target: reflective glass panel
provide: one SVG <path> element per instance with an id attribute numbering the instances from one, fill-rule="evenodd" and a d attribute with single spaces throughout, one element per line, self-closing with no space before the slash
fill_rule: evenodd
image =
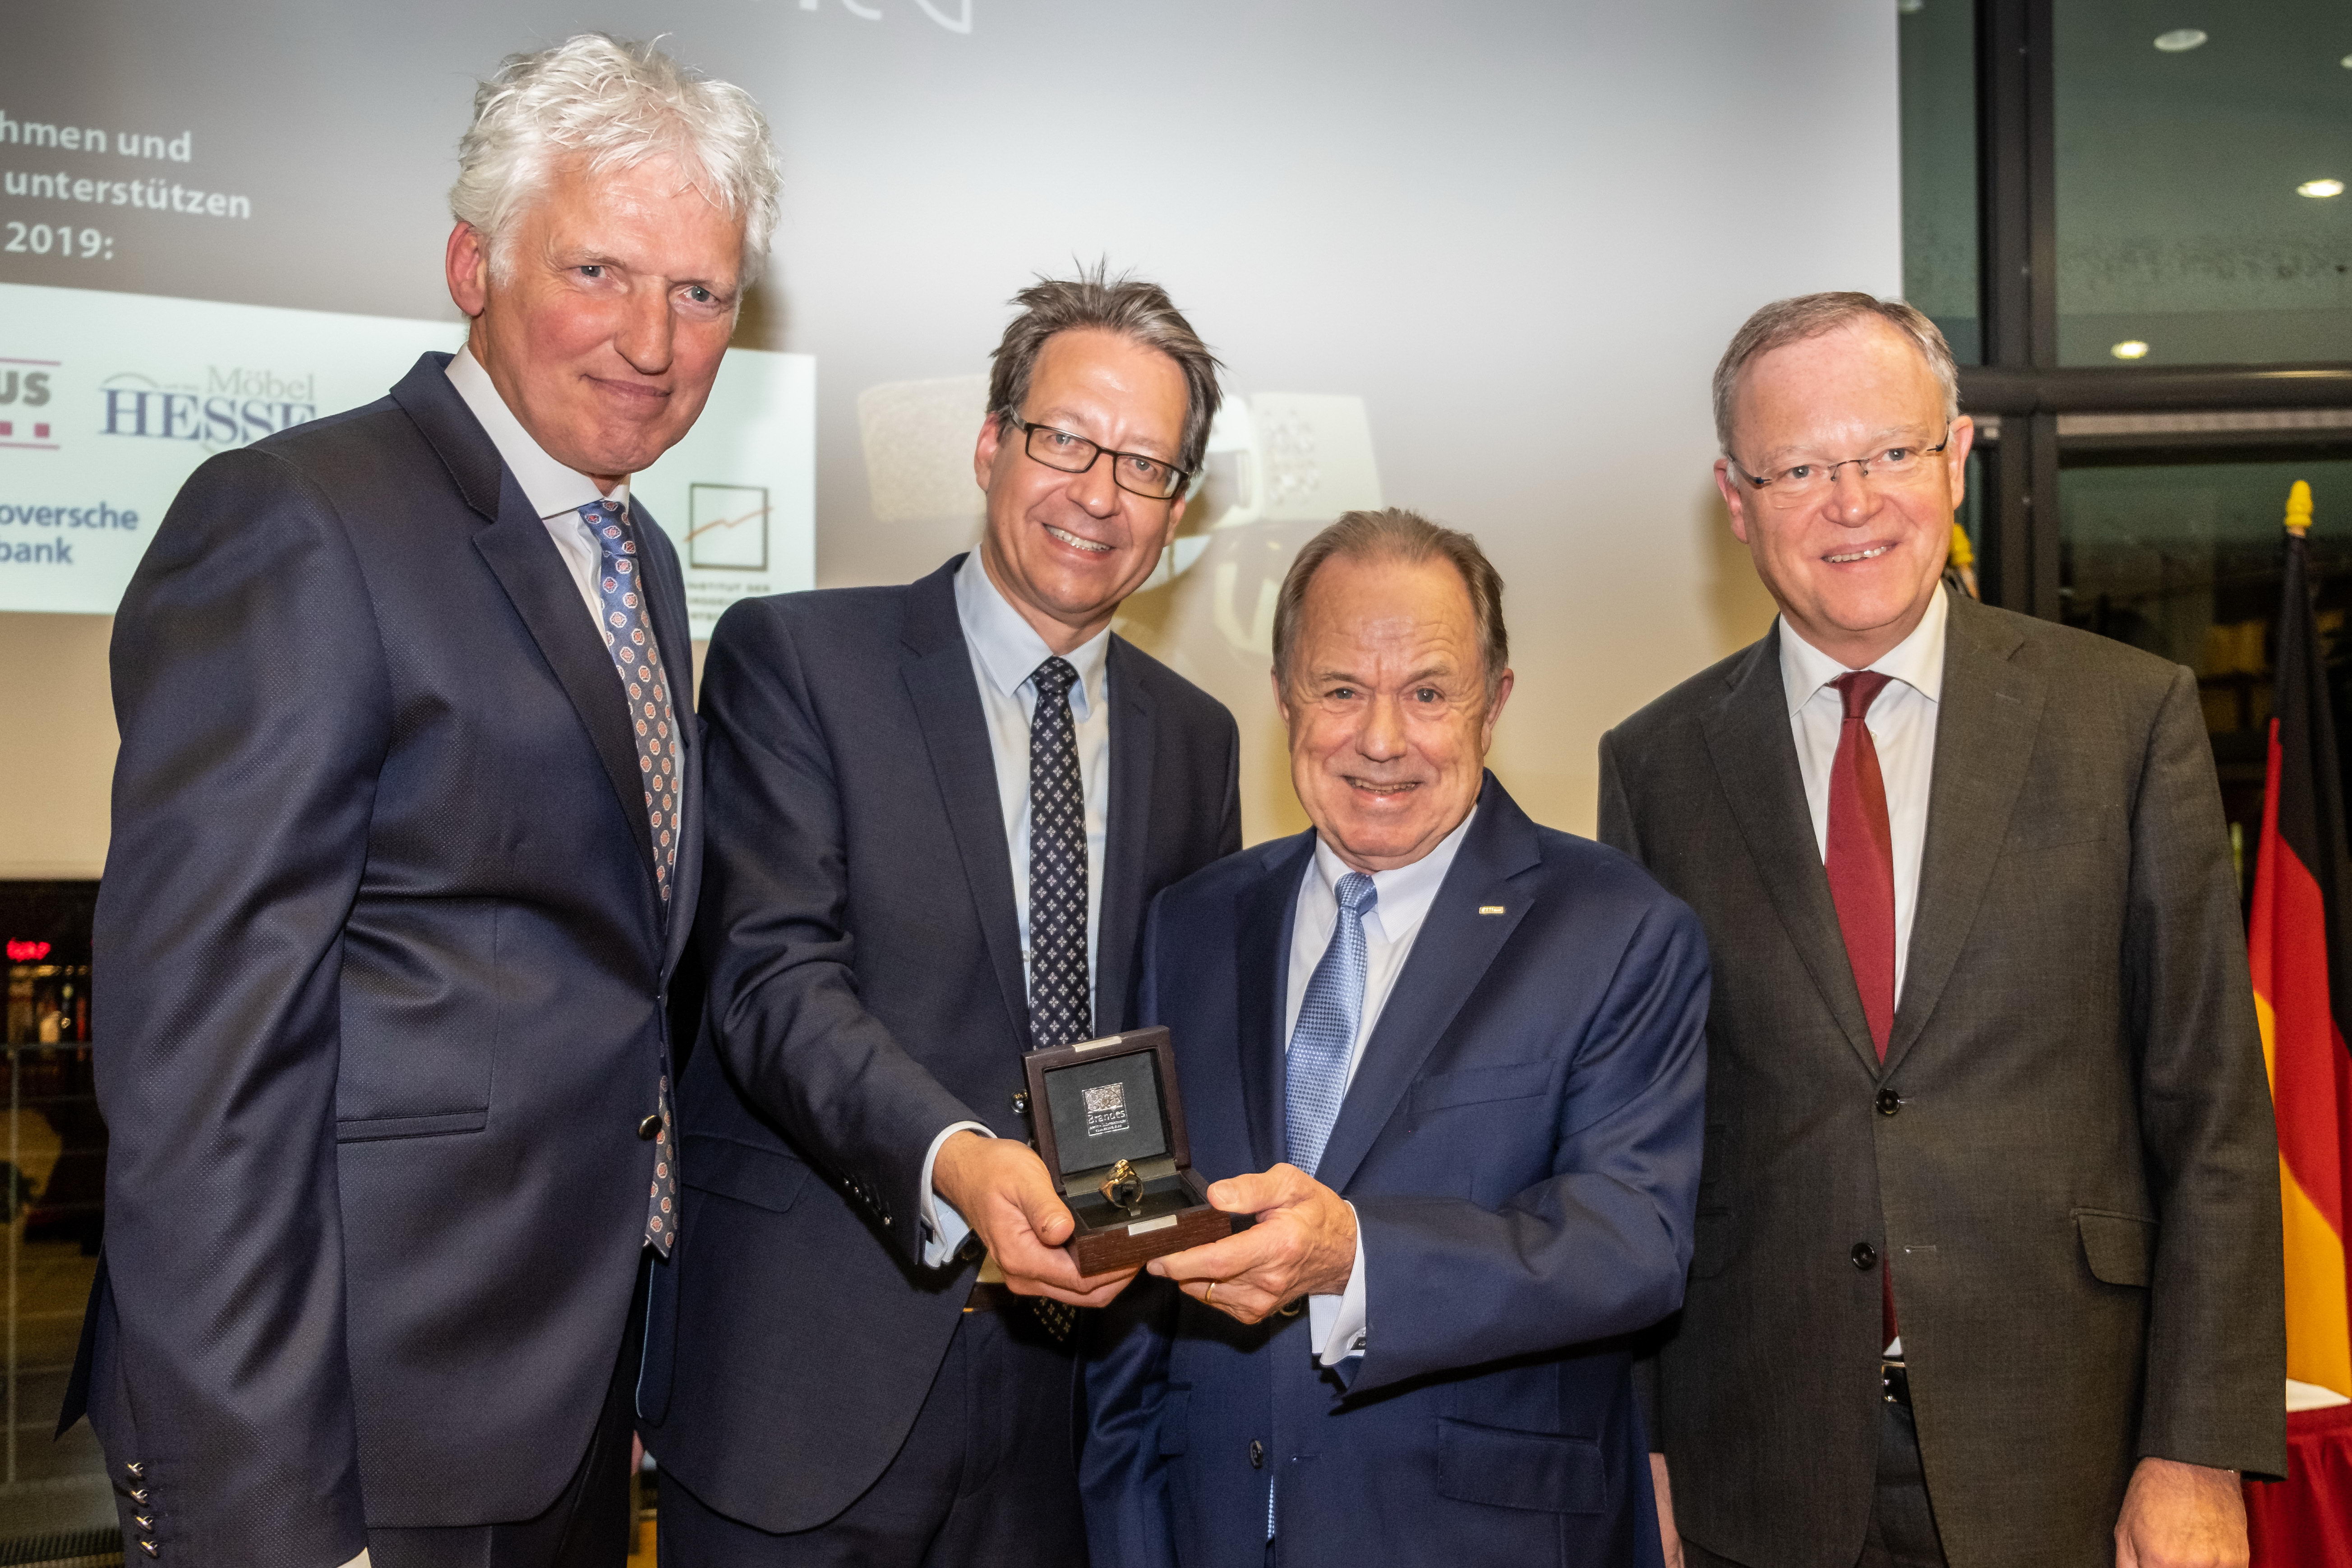
<path id="1" fill-rule="evenodd" d="M 2251 874 L 2252 847 L 2259 836 L 2272 676 L 2273 626 L 2281 603 L 2284 505 L 2293 481 L 2307 479 L 2314 491 L 2315 524 L 2309 538 L 2317 581 L 2317 620 L 2340 736 L 2352 740 L 2352 641 L 2343 635 L 2352 606 L 2352 458 L 2298 460 L 2153 462 L 2137 453 L 2124 462 L 2086 455 L 2066 458 L 2060 474 L 2063 616 L 2069 623 L 2128 643 L 2194 669 L 2244 876 Z"/>
<path id="2" fill-rule="evenodd" d="M 2339 0 L 2268 0 L 2263 5 L 2133 0 L 2058 0 L 2055 11 L 2055 143 L 2060 363 L 2070 365 L 2210 364 L 2352 360 L 2352 195 L 2325 193 L 2352 182 L 2352 8 Z"/>
<path id="3" fill-rule="evenodd" d="M 5 976 L 4 1083 L 5 1122 L 0 1125 L 0 1196 L 7 1224 L 0 1258 L 7 1309 L 0 1326 L 0 1393 L 7 1417 L 0 1442 L 0 1563 L 96 1561 L 121 1547 L 113 1500 L 99 1446 L 86 1423 L 52 1441 L 100 1247 L 106 1135 L 94 1099 L 89 1026 L 89 922 L 97 890 L 94 883 L 0 882 L 0 976 Z"/>
<path id="4" fill-rule="evenodd" d="M 1960 363 L 1981 363 L 1976 75 L 1976 8 L 1971 0 L 1899 0 L 1898 19 L 1906 298 L 1937 322 Z"/>

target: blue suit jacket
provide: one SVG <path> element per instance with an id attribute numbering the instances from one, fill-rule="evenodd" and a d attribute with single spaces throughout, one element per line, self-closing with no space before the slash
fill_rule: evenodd
<path id="1" fill-rule="evenodd" d="M 1305 1310 L 1245 1328 L 1146 1276 L 1097 1325 L 1102 1342 L 1086 1373 L 1090 1424 L 1081 1472 L 1094 1560 L 1120 1568 L 1263 1568 L 1268 1480 L 1278 1483 L 1282 1563 L 1655 1563 L 1659 1554 L 1646 1458 L 1622 1339 L 1677 1307 L 1690 1252 L 1701 1150 L 1708 965 L 1698 921 L 1631 861 L 1591 842 L 1533 825 L 1489 774 L 1477 813 L 1372 1034 L 1332 1132 L 1318 1177 L 1354 1204 L 1364 1240 L 1369 1348 L 1349 1375 L 1317 1367 Z M 1160 897 L 1147 938 L 1141 1018 L 1172 1028 L 1194 1164 L 1210 1181 L 1269 1167 L 1282 1158 L 1283 1031 L 1292 910 L 1314 845 L 1311 832 L 1230 857 Z"/>
<path id="2" fill-rule="evenodd" d="M 184 486 L 130 585 L 114 628 L 112 670 L 121 742 L 95 937 L 98 1097 L 111 1132 L 104 1252 L 66 1420 L 88 1409 L 121 1492 L 143 1467 L 124 1521 L 167 1562 L 317 1568 L 356 1555 L 366 1526 L 459 1525 L 530 1518 L 552 1504 L 582 1459 L 623 1344 L 656 1151 L 636 1130 L 656 1103 L 669 977 L 686 942 L 699 867 L 698 747 L 684 734 L 685 804 L 673 921 L 661 918 L 628 706 L 608 652 L 550 534 L 443 372 L 447 355 L 426 354 L 384 400 L 211 458 Z M 640 513 L 650 616 L 683 714 L 692 653 L 681 577 L 668 540 Z"/>

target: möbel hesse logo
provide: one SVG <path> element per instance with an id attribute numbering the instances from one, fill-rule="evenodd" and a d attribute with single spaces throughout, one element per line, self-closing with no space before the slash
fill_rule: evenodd
<path id="1" fill-rule="evenodd" d="M 296 376 L 254 368 L 207 366 L 207 384 L 166 384 L 135 372 L 117 373 L 100 384 L 104 413 L 100 434 L 134 437 L 189 441 L 213 452 L 238 447 L 316 417 L 315 374 Z"/>

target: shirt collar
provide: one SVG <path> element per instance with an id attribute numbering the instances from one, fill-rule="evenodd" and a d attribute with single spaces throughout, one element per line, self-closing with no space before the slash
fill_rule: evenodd
<path id="1" fill-rule="evenodd" d="M 986 678 L 1007 698 L 1013 698 L 1053 652 L 1032 626 L 1010 605 L 985 571 L 978 547 L 969 553 L 954 580 L 959 621 L 967 641 Z M 1064 657 L 1076 671 L 1078 681 L 1072 693 L 1073 713 L 1082 722 L 1103 700 L 1109 627 L 1106 628 Z"/>
<path id="2" fill-rule="evenodd" d="M 1932 702 L 1939 701 L 1948 612 L 1948 592 L 1938 587 L 1918 626 L 1901 642 L 1865 668 L 1888 675 L 1915 689 Z M 1791 715 L 1801 708 L 1823 688 L 1848 672 L 1847 667 L 1816 649 L 1796 634 L 1783 615 L 1780 620 L 1780 658 L 1786 700 Z"/>
<path id="3" fill-rule="evenodd" d="M 1407 866 L 1371 873 L 1376 897 L 1371 913 L 1379 919 L 1385 939 L 1392 942 L 1416 929 L 1431 907 L 1476 812 L 1475 805 L 1471 813 L 1428 854 Z M 1318 833 L 1313 868 L 1337 902 L 1339 880 L 1352 870 Z"/>
<path id="4" fill-rule="evenodd" d="M 560 463 L 542 449 L 509 408 L 488 374 L 467 348 L 461 348 L 447 364 L 446 374 L 489 437 L 536 513 L 544 520 L 564 515 L 604 499 L 626 508 L 629 480 L 625 477 L 607 498 L 592 479 Z"/>

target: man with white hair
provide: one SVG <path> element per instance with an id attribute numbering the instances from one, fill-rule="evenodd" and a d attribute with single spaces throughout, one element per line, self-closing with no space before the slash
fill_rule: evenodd
<path id="1" fill-rule="evenodd" d="M 622 1563 L 642 1279 L 668 1255 L 676 1205 L 667 995 L 696 901 L 700 829 L 687 608 L 674 550 L 628 492 L 629 478 L 684 436 L 701 410 L 773 222 L 776 164 L 764 122 L 743 91 L 692 74 L 655 49 L 586 35 L 508 62 L 478 93 L 454 194 L 447 282 L 471 326 L 457 355 L 426 354 L 383 401 L 211 458 L 184 487 L 121 604 L 112 657 L 120 731 L 112 843 L 97 918 L 100 1102 L 110 1126 L 109 1231 L 66 1419 L 88 1413 L 106 1451 L 131 1559 L 256 1568 L 557 1568 Z"/>

